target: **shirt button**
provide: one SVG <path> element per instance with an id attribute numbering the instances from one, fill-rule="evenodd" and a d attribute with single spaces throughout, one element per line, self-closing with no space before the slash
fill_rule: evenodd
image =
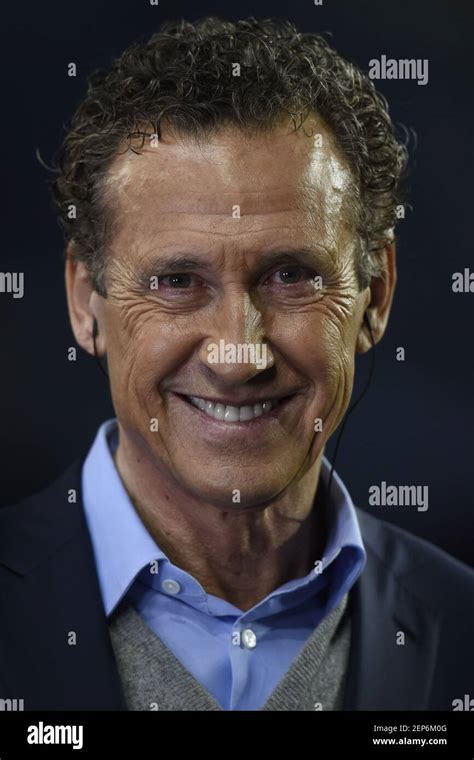
<path id="1" fill-rule="evenodd" d="M 257 639 L 255 633 L 250 629 L 245 629 L 242 633 L 241 639 L 243 644 L 246 648 L 251 649 L 255 648 L 257 643 Z"/>
<path id="2" fill-rule="evenodd" d="M 162 582 L 162 587 L 165 592 L 172 594 L 176 594 L 180 592 L 181 588 L 180 584 L 176 581 L 172 579 L 167 579 Z"/>

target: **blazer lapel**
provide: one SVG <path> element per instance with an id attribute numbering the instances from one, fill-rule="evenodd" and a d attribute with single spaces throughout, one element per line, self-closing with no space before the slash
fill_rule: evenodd
<path id="1" fill-rule="evenodd" d="M 351 651 L 344 706 L 344 710 L 418 710 L 429 709 L 429 698 L 435 664 L 439 632 L 439 620 L 437 615 L 404 586 L 402 569 L 390 565 L 382 550 L 383 561 L 379 555 L 381 551 L 381 542 L 376 534 L 382 528 L 373 524 L 381 522 L 365 516 L 358 509 L 358 515 L 367 552 L 367 563 L 352 592 L 352 634 Z"/>
<path id="2" fill-rule="evenodd" d="M 76 462 L 63 476 L 45 491 L 20 504 L 0 510 L 0 643 L 6 658 L 0 657 L 0 682 L 9 693 L 0 697 L 23 698 L 25 710 L 65 710 L 126 709 L 112 648 L 95 567 L 93 552 L 81 503 L 80 491 L 82 462 Z M 76 502 L 70 503 L 72 488 L 77 493 Z"/>

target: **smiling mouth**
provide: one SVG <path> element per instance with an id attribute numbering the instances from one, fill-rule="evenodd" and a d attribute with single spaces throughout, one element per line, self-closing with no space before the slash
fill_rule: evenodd
<path id="1" fill-rule="evenodd" d="M 270 414 L 287 403 L 294 395 L 288 396 L 278 399 L 269 399 L 258 403 L 239 406 L 230 405 L 212 401 L 208 399 L 193 396 L 178 394 L 186 401 L 214 420 L 231 424 L 242 422 L 250 422 L 259 418 Z"/>

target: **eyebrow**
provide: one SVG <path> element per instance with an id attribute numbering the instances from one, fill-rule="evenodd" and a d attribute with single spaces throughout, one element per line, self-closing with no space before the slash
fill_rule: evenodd
<path id="1" fill-rule="evenodd" d="M 205 258 L 198 258 L 184 253 L 182 254 L 170 254 L 156 255 L 150 260 L 144 263 L 140 276 L 140 281 L 145 285 L 149 284 L 149 277 L 198 270 L 213 271 L 212 262 Z M 286 264 L 296 262 L 310 267 L 321 266 L 325 258 L 331 255 L 329 251 L 318 246 L 318 248 L 281 249 L 264 253 L 256 260 L 256 268 L 259 274 L 279 264 Z"/>

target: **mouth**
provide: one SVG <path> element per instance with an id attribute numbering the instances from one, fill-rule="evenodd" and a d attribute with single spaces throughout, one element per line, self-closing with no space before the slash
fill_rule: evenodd
<path id="1" fill-rule="evenodd" d="M 234 425 L 237 423 L 251 423 L 261 418 L 274 417 L 282 410 L 295 395 L 293 394 L 279 398 L 271 398 L 253 403 L 248 403 L 244 405 L 236 405 L 194 396 L 181 394 L 177 394 L 190 405 L 195 408 L 208 417 L 218 422 L 228 423 L 230 425 Z"/>

